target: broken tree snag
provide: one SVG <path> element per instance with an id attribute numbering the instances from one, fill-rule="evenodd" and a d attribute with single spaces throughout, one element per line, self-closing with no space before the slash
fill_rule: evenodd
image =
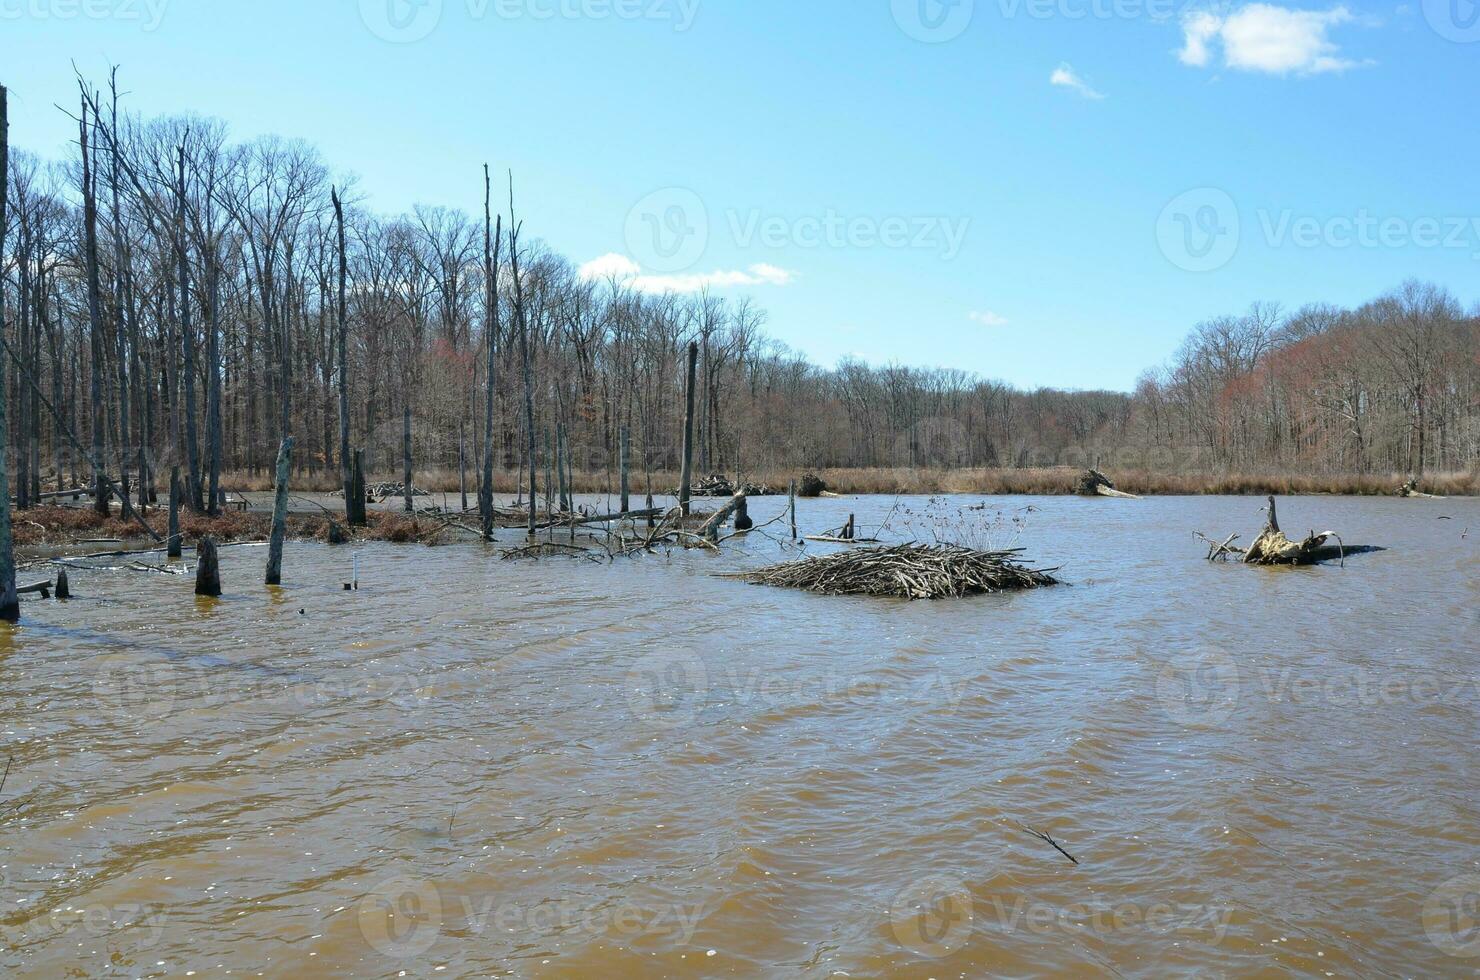
<path id="1" fill-rule="evenodd" d="M 411 440 L 411 410 L 408 402 L 404 409 L 403 422 L 403 445 L 404 479 L 403 483 L 404 499 L 404 511 L 410 513 L 414 512 Z"/>
<path id="2" fill-rule="evenodd" d="M 293 436 L 287 436 L 281 443 L 276 463 L 274 507 L 265 580 L 267 585 L 280 585 L 283 544 L 285 534 L 288 499 L 288 486 L 291 456 L 294 440 Z"/>
<path id="3" fill-rule="evenodd" d="M 659 512 L 653 505 L 654 504 L 653 495 L 649 493 L 645 497 L 646 503 L 646 510 L 648 514 L 647 521 L 647 526 L 650 530 L 655 528 L 655 519 Z"/>
<path id="4" fill-rule="evenodd" d="M 181 558 L 182 547 L 179 518 L 180 496 L 180 474 L 178 464 L 171 467 L 168 509 L 167 538 L 167 558 Z"/>
<path id="5" fill-rule="evenodd" d="M 719 529 L 731 515 L 744 505 L 746 495 L 742 492 L 734 495 L 729 502 L 709 516 L 699 530 L 699 536 L 709 541 L 713 542 L 717 540 Z"/>
<path id="6" fill-rule="evenodd" d="M 59 568 L 55 586 L 55 596 L 57 600 L 62 600 L 71 598 L 70 587 L 67 572 L 65 568 Z"/>
<path id="7" fill-rule="evenodd" d="M 796 515 L 797 484 L 795 480 L 790 481 L 788 494 L 789 500 L 789 509 L 791 540 L 796 541 L 798 534 L 797 530 Z"/>
<path id="8" fill-rule="evenodd" d="M 805 473 L 796 487 L 796 492 L 798 496 L 805 498 L 815 498 L 820 497 L 827 492 L 827 485 L 820 477 L 812 473 Z"/>
<path id="9" fill-rule="evenodd" d="M 197 564 L 195 594 L 199 596 L 219 597 L 222 593 L 219 569 L 219 562 L 216 544 L 210 536 L 203 536 L 197 544 Z"/>
<path id="10" fill-rule="evenodd" d="M 748 514 L 747 497 L 742 493 L 738 498 L 734 520 L 734 527 L 737 532 L 750 531 L 755 525 Z"/>
<path id="11" fill-rule="evenodd" d="M 1123 492 L 1115 489 L 1113 482 L 1102 473 L 1095 469 L 1088 469 L 1080 478 L 1076 486 L 1076 494 L 1090 496 L 1103 496 L 1130 499 L 1140 499 L 1136 495 Z"/>
<path id="12" fill-rule="evenodd" d="M 1228 555 L 1240 555 L 1241 563 L 1257 565 L 1303 565 L 1312 564 L 1334 557 L 1339 557 L 1343 565 L 1346 551 L 1339 535 L 1332 531 L 1317 533 L 1312 530 L 1306 538 L 1298 542 L 1292 541 L 1280 530 L 1275 499 L 1272 495 L 1267 499 L 1265 527 L 1247 549 L 1240 549 L 1231 544 L 1239 535 L 1231 535 L 1221 543 L 1200 534 L 1196 535 L 1210 545 L 1208 560 L 1215 561 Z M 1334 549 L 1326 545 L 1326 541 L 1333 537 L 1338 542 Z"/>
<path id="13" fill-rule="evenodd" d="M 630 509 L 630 431 L 628 425 L 624 424 L 620 427 L 619 440 L 619 477 L 620 509 L 623 513 Z"/>
<path id="14" fill-rule="evenodd" d="M 690 511 L 690 494 L 692 475 L 692 457 L 695 403 L 695 393 L 698 343 L 691 341 L 688 350 L 688 357 L 685 418 L 682 448 L 681 477 L 679 492 L 679 506 L 682 515 L 687 516 Z"/>
<path id="15" fill-rule="evenodd" d="M 336 521 L 331 518 L 329 521 L 329 527 L 327 533 L 327 543 L 331 545 L 339 545 L 345 543 L 348 539 L 345 528 Z"/>
<path id="16" fill-rule="evenodd" d="M 366 510 L 366 485 L 364 471 L 364 452 L 363 448 L 353 450 L 353 462 L 351 482 L 351 500 L 352 504 L 349 508 L 349 521 L 352 526 L 364 527 L 368 525 Z"/>

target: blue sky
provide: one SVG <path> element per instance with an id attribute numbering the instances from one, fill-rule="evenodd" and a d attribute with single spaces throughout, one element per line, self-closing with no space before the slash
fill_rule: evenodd
<path id="1" fill-rule="evenodd" d="M 48 155 L 62 152 L 72 124 L 53 105 L 76 101 L 71 62 L 99 80 L 117 62 L 130 107 L 151 114 L 193 111 L 226 119 L 236 139 L 271 132 L 312 140 L 335 169 L 356 173 L 370 206 L 389 213 L 423 202 L 481 209 L 481 164 L 514 168 L 525 227 L 576 262 L 654 288 L 710 287 L 724 295 L 750 295 L 771 314 L 767 330 L 823 365 L 844 357 L 957 367 L 1026 387 L 1130 388 L 1140 370 L 1164 360 L 1198 319 L 1242 310 L 1253 301 L 1358 303 L 1414 275 L 1447 284 L 1468 306 L 1480 297 L 1480 125 L 1480 9 L 1463 0 L 1392 5 L 1180 4 L 1165 0 L 779 0 L 234 0 L 0 0 L 0 81 L 10 87 L 12 143 Z"/>

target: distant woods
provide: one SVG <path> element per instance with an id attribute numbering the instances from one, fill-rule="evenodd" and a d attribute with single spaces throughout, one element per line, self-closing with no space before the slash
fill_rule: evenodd
<path id="1" fill-rule="evenodd" d="M 615 472 L 625 443 L 635 485 L 680 467 L 691 343 L 695 347 L 693 465 L 700 474 L 828 467 L 1118 465 L 1175 471 L 1250 468 L 1352 472 L 1460 469 L 1480 461 L 1480 323 L 1444 290 L 1412 282 L 1355 310 L 1318 306 L 1288 312 L 1266 305 L 1199 325 L 1166 368 L 1146 374 L 1134 393 L 1021 391 L 961 372 L 845 362 L 830 370 L 812 365 L 763 332 L 766 316 L 748 298 L 642 293 L 617 280 L 588 280 L 519 227 L 499 185 L 470 160 L 462 197 L 476 214 L 432 205 L 391 217 L 370 212 L 307 143 L 273 137 L 233 144 L 221 122 L 198 118 L 142 119 L 119 106 L 112 80 L 100 91 L 84 83 L 70 101 L 78 132 L 70 159 L 49 162 L 12 149 L 6 192 L 9 231 L 3 256 L 9 468 L 21 508 L 51 492 L 78 487 L 147 502 L 168 493 L 171 468 L 179 466 L 183 507 L 212 508 L 229 478 L 269 472 L 283 438 L 295 437 L 294 469 L 350 486 L 352 451 L 364 447 L 366 468 L 389 473 L 403 461 L 403 413 L 410 408 L 416 469 L 467 467 L 485 488 L 496 469 L 530 492 L 552 472 Z"/>

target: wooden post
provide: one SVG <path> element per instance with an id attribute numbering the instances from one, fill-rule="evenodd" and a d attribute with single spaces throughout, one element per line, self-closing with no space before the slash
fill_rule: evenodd
<path id="1" fill-rule="evenodd" d="M 794 542 L 798 537 L 796 518 L 796 482 L 793 478 L 789 485 L 789 502 L 790 524 L 791 537 Z"/>
<path id="2" fill-rule="evenodd" d="M 8 371 L 0 365 L 0 620 L 15 623 L 19 618 L 19 601 L 16 591 L 10 508 L 10 498 L 6 472 L 6 465 L 9 449 L 9 435 L 6 414 L 7 397 L 3 380 Z M 8 194 L 8 122 L 6 89 L 0 85 L 0 256 L 6 255 L 7 219 L 5 199 Z M 4 336 L 5 315 L 3 275 L 0 275 L 0 342 L 6 342 Z"/>
<path id="3" fill-rule="evenodd" d="M 351 496 L 353 505 L 349 512 L 349 521 L 352 526 L 364 527 L 368 524 L 366 512 L 366 486 L 364 472 L 364 450 L 360 448 L 353 451 L 353 463 L 351 481 Z"/>
<path id="4" fill-rule="evenodd" d="M 404 476 L 403 491 L 405 512 L 410 513 L 414 512 L 413 495 L 411 409 L 408 402 L 404 409 L 403 420 L 403 448 Z"/>
<path id="5" fill-rule="evenodd" d="M 269 585 L 280 585 L 282 556 L 286 522 L 291 454 L 295 439 L 289 435 L 281 443 L 276 463 L 275 483 L 275 498 L 265 582 Z"/>
<path id="6" fill-rule="evenodd" d="M 174 464 L 171 469 L 168 508 L 167 539 L 167 558 L 181 558 L 182 547 L 179 518 L 180 500 L 180 473 L 178 464 Z"/>
<path id="7" fill-rule="evenodd" d="M 646 505 L 648 514 L 647 521 L 647 526 L 650 530 L 655 528 L 654 503 L 652 493 L 646 494 Z"/>
<path id="8" fill-rule="evenodd" d="M 217 548 L 213 538 L 204 535 L 197 544 L 197 569 L 195 595 L 202 596 L 220 597 L 222 591 L 220 578 Z M 178 487 L 178 473 L 175 482 Z"/>
<path id="9" fill-rule="evenodd" d="M 55 597 L 60 600 L 71 598 L 69 581 L 66 569 L 61 567 L 58 572 L 55 588 Z"/>
<path id="10" fill-rule="evenodd" d="M 630 509 L 630 481 L 629 477 L 630 463 L 630 433 L 628 425 L 624 424 L 620 427 L 619 440 L 619 471 L 620 511 L 624 513 Z"/>
<path id="11" fill-rule="evenodd" d="M 697 342 L 691 341 L 688 350 L 685 420 L 682 445 L 681 476 L 679 491 L 679 503 L 681 514 L 688 516 L 690 509 L 690 497 L 692 473 L 692 456 L 694 429 L 695 389 L 698 348 Z"/>

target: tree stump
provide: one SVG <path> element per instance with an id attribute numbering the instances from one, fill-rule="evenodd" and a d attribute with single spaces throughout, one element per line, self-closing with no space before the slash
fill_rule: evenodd
<path id="1" fill-rule="evenodd" d="M 203 536 L 197 546 L 197 566 L 195 594 L 199 596 L 219 597 L 222 592 L 219 568 L 219 562 L 216 543 L 210 536 Z"/>
<path id="2" fill-rule="evenodd" d="M 71 596 L 68 576 L 65 568 L 61 568 L 58 572 L 55 587 L 55 597 L 60 600 L 69 599 Z"/>

